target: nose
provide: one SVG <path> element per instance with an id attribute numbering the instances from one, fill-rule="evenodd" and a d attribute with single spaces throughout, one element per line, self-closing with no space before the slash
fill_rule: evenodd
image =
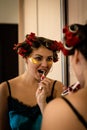
<path id="1" fill-rule="evenodd" d="M 42 63 L 41 64 L 42 66 L 47 67 L 48 65 L 48 63 L 46 59 L 43 59 Z"/>

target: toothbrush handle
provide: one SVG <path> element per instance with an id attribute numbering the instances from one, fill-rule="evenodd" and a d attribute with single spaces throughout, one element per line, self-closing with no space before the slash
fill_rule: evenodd
<path id="1" fill-rule="evenodd" d="M 45 77 L 44 72 L 41 77 L 41 82 Z"/>

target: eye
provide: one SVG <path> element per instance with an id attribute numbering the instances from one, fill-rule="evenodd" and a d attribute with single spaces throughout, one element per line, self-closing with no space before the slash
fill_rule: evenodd
<path id="1" fill-rule="evenodd" d="M 42 57 L 38 56 L 39 57 L 34 57 L 35 60 L 40 61 L 42 60 Z"/>
<path id="2" fill-rule="evenodd" d="M 53 61 L 53 57 L 49 57 L 48 56 L 47 61 L 52 62 Z"/>

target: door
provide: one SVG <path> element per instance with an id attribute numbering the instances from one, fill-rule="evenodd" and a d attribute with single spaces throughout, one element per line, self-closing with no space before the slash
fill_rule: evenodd
<path id="1" fill-rule="evenodd" d="M 16 24 L 0 24 L 0 83 L 3 81 L 7 80 L 14 77 L 18 75 L 18 55 L 14 52 L 13 48 L 14 44 L 18 42 L 18 25 Z"/>

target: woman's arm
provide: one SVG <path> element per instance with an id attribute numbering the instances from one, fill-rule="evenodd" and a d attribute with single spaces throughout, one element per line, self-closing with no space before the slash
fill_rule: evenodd
<path id="1" fill-rule="evenodd" d="M 1 83 L 0 86 L 0 130 L 9 130 L 9 126 L 8 115 L 8 98 L 7 100 L 8 94 L 7 87 L 5 82 L 3 83 Z"/>

